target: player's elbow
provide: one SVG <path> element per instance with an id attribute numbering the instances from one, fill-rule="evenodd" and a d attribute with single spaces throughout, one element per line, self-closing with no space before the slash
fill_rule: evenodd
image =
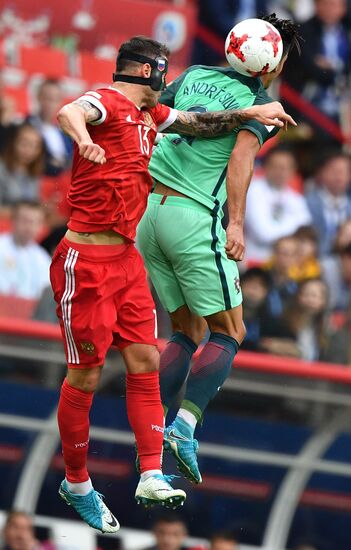
<path id="1" fill-rule="evenodd" d="M 71 103 L 64 105 L 58 112 L 56 116 L 59 124 L 63 129 L 66 126 L 69 121 L 71 117 L 73 112 L 77 110 L 75 105 Z"/>
<path id="2" fill-rule="evenodd" d="M 65 105 L 59 110 L 56 116 L 57 116 L 57 120 L 59 124 L 61 127 L 64 126 L 65 122 L 67 121 L 68 117 L 67 109 L 68 105 Z"/>

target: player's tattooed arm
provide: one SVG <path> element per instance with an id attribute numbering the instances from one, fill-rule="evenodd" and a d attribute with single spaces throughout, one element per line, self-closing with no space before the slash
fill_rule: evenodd
<path id="1" fill-rule="evenodd" d="M 73 104 L 78 105 L 82 108 L 85 113 L 85 119 L 87 123 L 95 122 L 101 118 L 101 114 L 100 110 L 89 102 L 89 101 L 81 99 L 79 99 L 75 101 L 74 100 Z"/>
<path id="2" fill-rule="evenodd" d="M 224 111 L 200 113 L 183 111 L 179 111 L 176 120 L 162 132 L 169 133 L 176 133 L 200 137 L 214 137 L 222 134 L 226 134 L 233 130 L 234 128 L 243 124 L 245 120 L 241 111 L 236 111 L 234 115 L 232 111 Z"/>
<path id="3" fill-rule="evenodd" d="M 282 127 L 289 123 L 296 126 L 296 124 L 292 117 L 285 112 L 283 106 L 278 102 L 274 102 L 263 105 L 257 105 L 241 110 L 229 110 L 200 113 L 184 111 L 179 111 L 176 119 L 173 124 L 163 131 L 167 133 L 176 133 L 201 137 L 215 137 L 219 135 L 229 133 L 235 128 L 240 126 L 250 120 L 255 119 L 262 124 Z"/>
<path id="4" fill-rule="evenodd" d="M 97 164 L 104 164 L 106 160 L 104 149 L 92 141 L 87 126 L 88 123 L 99 119 L 101 115 L 100 111 L 87 101 L 83 100 L 78 100 L 64 106 L 58 113 L 57 117 L 59 124 L 63 131 L 71 137 L 78 146 L 80 155 L 90 161 Z"/>

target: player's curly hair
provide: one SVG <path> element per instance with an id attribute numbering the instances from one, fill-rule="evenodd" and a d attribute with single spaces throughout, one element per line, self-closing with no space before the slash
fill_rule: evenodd
<path id="1" fill-rule="evenodd" d="M 261 19 L 268 22 L 274 26 L 279 32 L 282 38 L 283 44 L 283 56 L 287 55 L 294 47 L 297 49 L 299 56 L 301 53 L 301 41 L 303 40 L 299 32 L 299 25 L 295 23 L 289 19 L 279 19 L 274 12 L 272 14 L 261 17 Z"/>

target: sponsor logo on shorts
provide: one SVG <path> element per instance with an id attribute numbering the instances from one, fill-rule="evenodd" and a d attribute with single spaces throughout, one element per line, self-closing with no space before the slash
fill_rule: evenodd
<path id="1" fill-rule="evenodd" d="M 241 290 L 240 280 L 239 277 L 235 277 L 234 280 L 234 285 L 236 292 L 236 294 L 239 294 Z"/>
<path id="2" fill-rule="evenodd" d="M 155 431 L 163 433 L 164 432 L 164 428 L 158 425 L 151 424 L 151 428 L 154 432 Z"/>
<path id="3" fill-rule="evenodd" d="M 81 342 L 80 345 L 83 352 L 89 355 L 91 355 L 95 354 L 95 346 L 93 343 L 89 342 Z"/>

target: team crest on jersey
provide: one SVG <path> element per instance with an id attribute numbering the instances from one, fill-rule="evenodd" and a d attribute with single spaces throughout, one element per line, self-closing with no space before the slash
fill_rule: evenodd
<path id="1" fill-rule="evenodd" d="M 236 294 L 239 294 L 241 290 L 240 280 L 239 277 L 235 277 L 234 280 L 234 285 L 236 292 Z"/>
<path id="2" fill-rule="evenodd" d="M 93 343 L 89 342 L 81 342 L 80 345 L 81 347 L 83 352 L 89 355 L 91 355 L 95 354 L 95 346 Z"/>
<path id="3" fill-rule="evenodd" d="M 148 111 L 144 111 L 143 114 L 144 123 L 148 126 L 156 130 L 156 126 L 153 119 L 151 115 Z"/>

